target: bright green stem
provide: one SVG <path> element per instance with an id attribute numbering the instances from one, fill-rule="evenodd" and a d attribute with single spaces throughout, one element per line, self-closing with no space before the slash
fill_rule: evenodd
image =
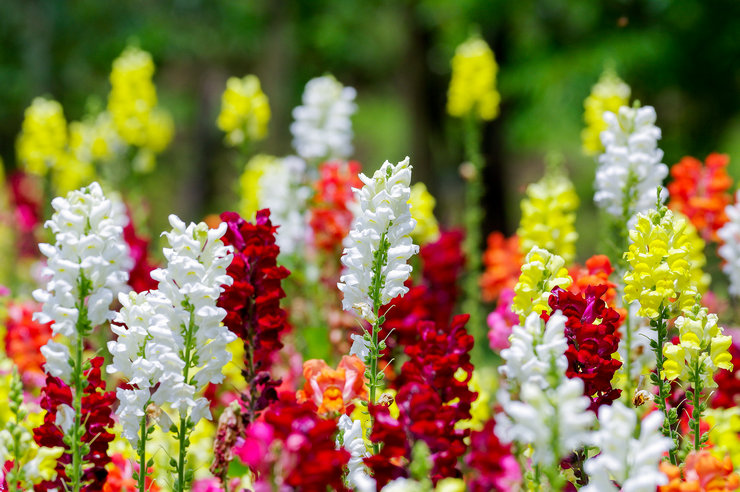
<path id="1" fill-rule="evenodd" d="M 693 406 L 691 426 L 694 434 L 694 447 L 695 451 L 700 451 L 702 438 L 700 427 L 702 412 L 701 392 L 703 390 L 701 378 L 702 366 L 700 363 L 698 357 L 694 362 L 692 382 L 693 387 L 692 390 L 692 404 Z"/>
<path id="2" fill-rule="evenodd" d="M 146 456 L 146 443 L 148 434 L 147 431 L 147 422 L 146 407 L 140 425 L 140 439 L 137 451 L 139 458 L 138 487 L 139 492 L 146 492 L 146 481 L 145 481 L 148 470 Z"/>
<path id="3" fill-rule="evenodd" d="M 625 339 L 625 344 L 626 348 L 624 366 L 626 375 L 625 390 L 627 397 L 627 405 L 630 405 L 634 396 L 634 387 L 631 372 L 632 374 L 632 327 L 630 311 L 628 306 L 626 314 L 624 327 Z"/>
<path id="4" fill-rule="evenodd" d="M 657 319 L 653 321 L 655 327 L 657 331 L 657 341 L 653 346 L 656 357 L 656 374 L 653 375 L 653 381 L 658 388 L 658 405 L 661 411 L 664 415 L 664 421 L 662 429 L 663 434 L 671 439 L 674 444 L 673 448 L 669 452 L 670 460 L 673 465 L 678 466 L 678 461 L 677 454 L 678 450 L 677 436 L 675 436 L 670 413 L 667 407 L 667 399 L 670 395 L 670 383 L 665 381 L 662 374 L 665 360 L 664 358 L 663 349 L 667 336 L 667 327 L 665 321 L 665 310 L 661 307 L 660 313 Z"/>
<path id="5" fill-rule="evenodd" d="M 81 413 L 82 383 L 82 364 L 83 344 L 82 337 L 78 332 L 74 353 L 74 359 L 73 378 L 74 388 L 73 407 L 75 414 L 74 422 L 72 430 L 72 463 L 71 484 L 73 492 L 79 492 L 81 487 L 82 473 L 82 449 L 80 440 L 81 434 Z"/>
<path id="6" fill-rule="evenodd" d="M 484 160 L 480 149 L 481 145 L 481 129 L 479 123 L 473 117 L 465 118 L 464 136 L 464 144 L 465 158 L 472 166 L 472 172 L 467 181 L 465 191 L 465 206 L 463 219 L 465 228 L 465 240 L 463 246 L 466 259 L 466 268 L 467 272 L 463 285 L 465 296 L 462 310 L 470 315 L 469 326 L 476 340 L 476 347 L 483 347 L 485 335 L 481 305 L 479 280 L 481 265 L 481 227 L 483 215 L 481 200 L 484 192 L 483 177 Z"/>
<path id="7" fill-rule="evenodd" d="M 176 468 L 177 474 L 177 480 L 175 486 L 176 492 L 184 492 L 186 489 L 186 475 L 185 471 L 186 463 L 187 449 L 189 442 L 188 436 L 191 427 L 189 417 L 183 418 L 181 415 L 179 428 L 177 430 L 177 437 L 179 444 L 179 454 Z M 195 328 L 196 329 L 194 317 L 194 307 L 188 303 L 186 308 L 190 313 L 188 326 L 184 334 L 184 355 L 183 359 L 185 363 L 183 374 L 185 383 L 190 385 L 189 376 L 189 371 L 192 363 Z"/>

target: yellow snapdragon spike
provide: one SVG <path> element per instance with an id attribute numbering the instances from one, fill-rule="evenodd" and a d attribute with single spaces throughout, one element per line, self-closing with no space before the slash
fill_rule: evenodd
<path id="1" fill-rule="evenodd" d="M 669 380 L 673 380 L 677 379 L 686 380 L 689 374 L 686 365 L 684 348 L 680 345 L 675 345 L 668 343 L 663 348 L 663 354 L 666 359 L 664 362 L 662 377 Z"/>
<path id="2" fill-rule="evenodd" d="M 679 309 L 685 311 L 694 306 L 697 293 L 696 288 L 692 286 L 691 281 L 689 260 L 691 247 L 686 231 L 686 220 L 677 217 L 664 206 L 658 211 L 652 211 L 647 214 L 638 214 L 636 227 L 630 231 L 631 246 L 624 256 L 630 267 L 624 277 L 624 298 L 626 303 L 639 302 L 638 315 L 654 319 L 658 317 L 660 308 L 675 303 Z"/>
<path id="3" fill-rule="evenodd" d="M 526 256 L 519 280 L 514 289 L 515 293 L 512 303 L 512 310 L 519 315 L 521 323 L 532 311 L 539 314 L 543 311 L 551 312 L 547 301 L 552 291 L 556 286 L 566 288 L 573 282 L 568 274 L 563 258 L 540 248 L 534 247 Z"/>
<path id="4" fill-rule="evenodd" d="M 17 158 L 23 169 L 27 172 L 41 176 L 45 176 L 51 168 L 55 166 L 58 160 L 65 158 L 67 150 L 67 124 L 61 104 L 53 100 L 38 97 L 34 99 L 31 105 L 26 109 L 21 132 L 17 140 L 16 146 Z"/>
<path id="5" fill-rule="evenodd" d="M 59 160 L 55 165 L 51 175 L 51 179 L 52 185 L 57 195 L 63 196 L 72 191 L 88 185 L 96 179 L 95 168 L 91 162 L 84 162 L 77 159 L 72 155 L 68 154 L 64 158 Z"/>
<path id="6" fill-rule="evenodd" d="M 496 88 L 496 79 L 498 67 L 493 53 L 485 41 L 475 36 L 459 46 L 452 60 L 452 75 L 448 92 L 447 111 L 451 116 L 461 118 L 471 115 L 476 119 L 485 120 L 492 120 L 498 116 L 499 110 L 500 96 Z"/>
<path id="7" fill-rule="evenodd" d="M 716 368 L 720 369 L 733 370 L 732 357 L 729 351 L 729 348 L 732 344 L 732 336 L 717 335 L 711 339 L 710 359 Z"/>
<path id="8" fill-rule="evenodd" d="M 579 235 L 575 229 L 575 211 L 580 203 L 571 181 L 565 176 L 548 172 L 540 181 L 529 185 L 521 204 L 522 214 L 520 225 L 517 234 L 520 239 L 520 246 L 523 254 L 535 247 L 542 248 L 560 256 L 568 263 L 572 262 L 575 256 L 575 244 Z"/>
<path id="9" fill-rule="evenodd" d="M 584 119 L 586 126 L 582 132 L 582 144 L 583 152 L 587 155 L 595 155 L 605 151 L 599 135 L 608 128 L 603 118 L 604 111 L 610 111 L 617 114 L 620 107 L 629 105 L 630 87 L 618 77 L 614 71 L 607 69 L 602 74 L 598 82 L 593 86 L 590 95 L 584 100 Z"/>
<path id="10" fill-rule="evenodd" d="M 409 201 L 412 218 L 416 220 L 416 226 L 411 234 L 412 238 L 416 244 L 423 245 L 434 241 L 439 238 L 439 225 L 434 215 L 433 211 L 436 204 L 436 200 L 428 191 L 424 183 L 418 182 L 411 187 L 411 193 Z"/>
<path id="11" fill-rule="evenodd" d="M 736 470 L 740 465 L 740 408 L 736 407 L 727 408 L 706 409 L 706 420 L 710 427 L 709 434 L 709 439 L 713 446 L 709 449 L 715 456 L 721 459 L 729 455 Z"/>
<path id="12" fill-rule="evenodd" d="M 239 145 L 245 141 L 256 141 L 265 138 L 269 121 L 271 116 L 271 112 L 268 99 L 261 88 L 259 80 L 255 75 L 248 75 L 242 78 L 232 77 L 228 79 L 226 89 L 222 96 L 222 107 L 217 119 L 217 126 L 226 133 L 226 144 L 233 146 Z"/>
<path id="13" fill-rule="evenodd" d="M 262 192 L 260 184 L 260 179 L 270 167 L 280 165 L 276 157 L 263 154 L 258 154 L 251 159 L 247 164 L 240 178 L 240 214 L 247 220 L 251 220 L 260 208 L 260 196 Z"/>

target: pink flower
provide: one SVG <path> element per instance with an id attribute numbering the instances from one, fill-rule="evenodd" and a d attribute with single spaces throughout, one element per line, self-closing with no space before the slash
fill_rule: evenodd
<path id="1" fill-rule="evenodd" d="M 490 329 L 488 334 L 490 347 L 495 351 L 499 351 L 509 347 L 509 337 L 512 331 L 512 327 L 519 322 L 518 316 L 511 310 L 511 304 L 515 292 L 511 289 L 507 288 L 502 291 L 498 301 L 496 310 L 490 313 L 487 320 Z"/>

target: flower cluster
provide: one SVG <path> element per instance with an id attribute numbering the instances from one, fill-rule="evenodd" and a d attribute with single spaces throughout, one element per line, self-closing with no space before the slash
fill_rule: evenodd
<path id="1" fill-rule="evenodd" d="M 607 286 L 589 286 L 583 295 L 574 294 L 556 287 L 549 301 L 550 308 L 555 312 L 560 311 L 567 318 L 564 331 L 568 344 L 565 354 L 568 361 L 566 376 L 570 378 L 578 377 L 584 384 L 584 395 L 591 399 L 591 408 L 595 413 L 601 405 L 609 405 L 620 396 L 621 390 L 613 388 L 611 382 L 617 370 L 622 366 L 622 362 L 612 358 L 618 349 L 620 338 L 617 330 L 620 317 L 617 311 L 607 306 L 603 299 Z M 548 320 L 550 315 L 543 314 L 543 319 Z"/>
<path id="2" fill-rule="evenodd" d="M 728 455 L 736 468 L 740 466 L 740 408 L 734 406 L 729 408 L 710 409 L 705 412 L 706 423 L 709 427 L 708 435 L 708 439 L 711 444 L 711 451 L 716 457 L 723 458 Z"/>
<path id="3" fill-rule="evenodd" d="M 457 47 L 455 54 L 452 60 L 452 76 L 448 90 L 447 111 L 451 116 L 462 118 L 470 115 L 474 118 L 484 120 L 493 120 L 499 113 L 500 95 L 496 89 L 496 79 L 498 68 L 494 55 L 487 43 L 482 38 L 472 38 Z"/>
<path id="4" fill-rule="evenodd" d="M 686 232 L 686 220 L 677 217 L 665 207 L 661 207 L 659 211 L 654 210 L 647 214 L 638 214 L 635 228 L 630 231 L 631 244 L 625 256 L 630 268 L 624 277 L 625 286 L 624 293 L 625 301 L 629 303 L 637 301 L 640 307 L 638 315 L 653 319 L 659 316 L 660 309 L 668 307 L 673 301 L 682 309 L 693 304 L 697 293 L 690 281 L 690 247 Z"/>
<path id="5" fill-rule="evenodd" d="M 725 154 L 712 153 L 706 158 L 704 166 L 698 159 L 688 156 L 683 158 L 671 168 L 670 172 L 673 180 L 668 186 L 670 195 L 669 208 L 680 212 L 689 218 L 698 230 L 705 241 L 718 241 L 717 231 L 728 221 L 724 209 L 730 204 L 731 196 L 728 191 L 732 185 L 732 178 L 726 173 L 730 158 Z"/>
<path id="6" fill-rule="evenodd" d="M 227 81 L 226 88 L 222 96 L 221 110 L 217 119 L 218 128 L 226 133 L 226 144 L 236 146 L 248 141 L 255 141 L 263 139 L 266 135 L 271 113 L 268 98 L 261 89 L 259 79 L 254 75 L 248 75 L 242 78 L 230 77 Z"/>
<path id="7" fill-rule="evenodd" d="M 595 255 L 587 259 L 584 266 L 575 265 L 569 269 L 569 274 L 573 280 L 573 284 L 567 289 L 574 294 L 583 294 L 590 286 L 606 286 L 607 288 L 603 298 L 607 305 L 614 307 L 617 295 L 616 288 L 616 284 L 610 281 L 610 276 L 614 270 L 610 260 L 606 255 Z"/>
<path id="8" fill-rule="evenodd" d="M 700 377 L 702 388 L 712 388 L 716 386 L 713 376 L 718 369 L 732 370 L 732 356 L 728 351 L 732 341 L 732 337 L 724 335 L 722 327 L 718 325 L 718 318 L 716 314 L 709 314 L 707 309 L 695 304 L 693 310 L 677 318 L 675 325 L 679 333 L 679 344 L 666 344 L 662 349 L 667 360 L 664 365 L 665 377 L 670 380 L 678 379 L 685 383 L 692 383 L 696 377 Z"/>
<path id="9" fill-rule="evenodd" d="M 451 230 L 441 232 L 437 240 L 423 245 L 420 249 L 419 253 L 422 263 L 421 271 L 423 282 L 427 289 L 425 302 L 428 306 L 432 314 L 432 319 L 440 326 L 448 326 L 457 302 L 461 294 L 459 284 L 465 261 L 462 250 L 463 234 L 461 230 Z"/>
<path id="10" fill-rule="evenodd" d="M 83 373 L 87 382 L 81 401 L 81 419 L 85 424 L 85 431 L 81 438 L 84 451 L 83 460 L 90 465 L 84 469 L 82 479 L 83 486 L 80 490 L 92 492 L 99 490 L 107 474 L 106 466 L 110 461 L 107 451 L 109 443 L 115 438 L 109 430 L 115 425 L 112 416 L 112 405 L 115 399 L 115 393 L 105 391 L 105 381 L 101 379 L 101 368 L 104 361 L 102 357 L 96 357 L 90 360 L 90 368 Z M 49 375 L 42 391 L 41 407 L 46 411 L 43 424 L 34 430 L 34 439 L 38 445 L 48 448 L 63 448 L 64 452 L 57 462 L 55 479 L 42 482 L 34 487 L 36 491 L 47 491 L 55 487 L 62 491 L 69 478 L 65 465 L 72 464 L 72 456 L 69 443 L 65 436 L 70 429 L 74 418 L 72 390 L 60 379 Z"/>
<path id="11" fill-rule="evenodd" d="M 412 239 L 421 245 L 436 241 L 440 236 L 439 225 L 435 217 L 433 212 L 436 202 L 434 198 L 428 191 L 424 183 L 418 182 L 411 187 L 410 202 L 412 219 L 416 220 L 416 226 L 412 234 Z"/>
<path id="12" fill-rule="evenodd" d="M 601 75 L 597 83 L 592 87 L 590 95 L 584 100 L 584 119 L 586 126 L 581 133 L 582 147 L 585 154 L 593 156 L 605 151 L 600 138 L 602 131 L 607 130 L 607 124 L 603 117 L 605 112 L 617 113 L 621 106 L 628 106 L 631 90 L 629 85 L 622 81 L 613 70 L 607 69 Z"/>
<path id="13" fill-rule="evenodd" d="M 40 377 L 43 382 L 43 365 L 45 360 L 39 349 L 48 342 L 51 335 L 50 323 L 40 323 L 33 320 L 34 313 L 39 310 L 39 306 L 30 300 L 23 302 L 12 302 L 7 307 L 7 318 L 5 322 L 6 333 L 5 338 L 5 353 L 15 364 L 25 379 L 35 379 Z"/>
<path id="14" fill-rule="evenodd" d="M 468 489 L 472 492 L 481 492 L 495 490 L 513 490 L 521 480 L 521 472 L 515 457 L 511 453 L 510 446 L 501 443 L 495 432 L 495 419 L 487 420 L 482 430 L 472 432 L 470 438 L 470 451 L 465 460 L 467 466 L 474 470 L 472 478 L 468 484 Z"/>
<path id="15" fill-rule="evenodd" d="M 412 241 L 410 236 L 417 222 L 411 217 L 409 206 L 411 169 L 408 158 L 395 165 L 387 161 L 370 177 L 360 174 L 364 187 L 355 191 L 360 203 L 361 212 L 356 216 L 351 230 L 345 241 L 345 247 L 341 260 L 345 270 L 337 287 L 344 293 L 343 308 L 347 311 L 354 310 L 366 319 L 373 317 L 373 311 L 388 303 L 394 298 L 407 292 L 408 288 L 404 283 L 413 269 L 407 262 L 419 249 Z M 379 269 L 374 273 L 373 263 L 378 263 Z"/>
<path id="16" fill-rule="evenodd" d="M 565 176 L 548 172 L 544 178 L 538 182 L 530 184 L 527 188 L 525 197 L 521 203 L 522 214 L 519 228 L 517 232 L 519 239 L 521 251 L 527 254 L 533 247 L 538 247 L 560 256 L 569 264 L 575 256 L 575 244 L 579 235 L 575 230 L 575 211 L 579 203 L 578 197 L 570 180 Z"/>
<path id="17" fill-rule="evenodd" d="M 48 258 L 44 276 L 49 279 L 46 288 L 34 291 L 35 300 L 43 303 L 42 311 L 35 315 L 34 319 L 42 323 L 53 322 L 51 326 L 53 335 L 62 335 L 74 343 L 82 331 L 86 331 L 111 319 L 113 315 L 109 308 L 116 294 L 125 289 L 131 262 L 126 244 L 122 237 L 122 231 L 127 219 L 120 206 L 105 197 L 99 184 L 93 183 L 89 187 L 69 193 L 66 198 L 58 197 L 51 202 L 55 212 L 46 225 L 55 235 L 56 244 L 40 244 L 41 252 Z M 51 340 L 41 350 L 47 360 L 46 371 L 52 375 L 58 377 L 69 383 L 72 369 L 69 364 L 70 355 L 69 348 L 64 344 Z"/>
<path id="18" fill-rule="evenodd" d="M 654 108 L 649 106 L 634 109 L 623 105 L 617 113 L 607 112 L 603 114 L 608 128 L 601 133 L 601 139 L 606 151 L 598 157 L 599 165 L 596 174 L 594 199 L 597 205 L 611 215 L 625 221 L 629 220 L 634 214 L 645 212 L 655 204 L 656 191 L 668 173 L 668 167 L 661 162 L 664 153 L 657 147 L 657 141 L 661 136 L 661 130 L 655 126 L 656 116 Z M 665 199 L 665 189 L 661 193 L 661 200 Z"/>
<path id="19" fill-rule="evenodd" d="M 252 219 L 259 209 L 270 208 L 273 223 L 278 226 L 277 243 L 283 253 L 290 255 L 300 250 L 307 240 L 306 230 L 307 218 L 305 211 L 305 206 L 311 190 L 303 184 L 305 162 L 299 158 L 292 156 L 280 159 L 264 155 L 257 155 L 248 162 L 240 179 L 240 187 L 241 201 L 240 212 L 245 218 Z"/>
<path id="20" fill-rule="evenodd" d="M 110 77 L 111 89 L 108 100 L 108 108 L 117 132 L 124 141 L 133 146 L 145 148 L 154 153 L 158 153 L 165 149 L 171 140 L 174 132 L 173 122 L 169 114 L 158 106 L 156 89 L 152 81 L 155 68 L 151 55 L 143 50 L 129 46 L 114 62 Z"/>
<path id="21" fill-rule="evenodd" d="M 707 449 L 697 452 L 692 452 L 688 455 L 683 469 L 665 462 L 661 462 L 661 469 L 667 476 L 669 480 L 667 484 L 659 487 L 659 492 L 680 492 L 685 490 L 730 491 L 740 489 L 740 476 L 733 472 L 733 466 L 729 456 L 722 459 L 715 458 Z"/>
<path id="22" fill-rule="evenodd" d="M 513 327 L 519 323 L 519 316 L 511 310 L 514 293 L 513 289 L 506 289 L 500 294 L 496 309 L 489 314 L 487 318 L 487 323 L 489 327 L 488 339 L 490 347 L 495 351 L 500 351 L 510 346 L 509 340 Z"/>
<path id="23" fill-rule="evenodd" d="M 356 161 L 346 161 L 336 160 L 320 163 L 319 168 L 319 176 L 315 186 L 315 193 L 312 201 L 314 205 L 311 210 L 310 225 L 313 231 L 313 240 L 316 247 L 322 250 L 333 253 L 344 237 L 348 235 L 354 214 L 353 210 L 357 207 L 352 188 L 358 188 L 363 185 L 358 176 L 361 171 L 360 163 Z"/>
<path id="24" fill-rule="evenodd" d="M 671 440 L 661 435 L 660 430 L 663 419 L 661 412 L 652 412 L 639 424 L 639 438 L 635 437 L 638 423 L 635 411 L 626 407 L 620 402 L 616 402 L 611 406 L 604 405 L 598 409 L 600 428 L 592 434 L 590 442 L 601 450 L 600 454 L 588 459 L 584 466 L 590 480 L 588 485 L 582 489 L 586 492 L 605 492 L 621 490 L 636 492 L 653 492 L 657 486 L 667 484 L 668 480 L 664 473 L 658 469 L 663 455 L 672 445 Z"/>
<path id="25" fill-rule="evenodd" d="M 306 85 L 302 99 L 302 105 L 293 109 L 294 121 L 290 128 L 293 138 L 293 145 L 298 155 L 307 160 L 321 160 L 344 159 L 353 153 L 352 139 L 353 135 L 351 117 L 357 109 L 354 100 L 357 94 L 354 88 L 344 86 L 331 75 L 311 79 Z"/>
<path id="26" fill-rule="evenodd" d="M 287 397 L 272 406 L 264 414 L 264 419 L 250 426 L 245 436 L 239 440 L 237 454 L 255 475 L 253 490 L 257 492 L 270 492 L 276 487 L 280 490 L 323 490 L 327 488 L 339 491 L 346 490 L 342 477 L 342 469 L 348 462 L 350 453 L 343 449 L 336 449 L 333 436 L 337 428 L 336 420 L 319 418 L 312 402 L 297 403 Z"/>
<path id="27" fill-rule="evenodd" d="M 718 250 L 718 254 L 724 261 L 722 268 L 723 272 L 729 277 L 730 284 L 729 289 L 730 294 L 734 296 L 740 296 L 740 191 L 735 196 L 736 200 L 734 205 L 728 205 L 725 210 L 728 219 L 726 223 L 718 230 L 717 234 L 723 243 Z"/>
<path id="28" fill-rule="evenodd" d="M 67 132 L 67 124 L 61 104 L 54 100 L 37 97 L 26 110 L 21 131 L 16 144 L 17 157 L 24 170 L 32 174 L 43 176 L 58 165 L 66 158 L 68 137 Z"/>
<path id="29" fill-rule="evenodd" d="M 129 279 L 128 283 L 135 292 L 141 292 L 156 289 L 157 283 L 151 277 L 151 273 L 156 267 L 148 252 L 150 241 L 146 238 L 138 234 L 134 226 L 133 221 L 129 213 L 129 221 L 123 230 L 123 238 L 128 246 L 133 265 L 129 273 Z"/>
<path id="30" fill-rule="evenodd" d="M 534 247 L 529 252 L 525 258 L 519 279 L 514 288 L 515 294 L 512 304 L 512 310 L 519 315 L 522 322 L 531 313 L 540 314 L 544 311 L 549 312 L 548 298 L 555 287 L 567 288 L 572 282 L 565 267 L 565 261 L 561 257 L 540 248 Z"/>
<path id="31" fill-rule="evenodd" d="M 489 302 L 496 300 L 505 289 L 513 289 L 519 278 L 524 257 L 520 252 L 520 242 L 517 236 L 506 238 L 501 232 L 495 231 L 487 237 L 487 248 L 483 255 L 484 271 L 480 278 L 481 294 L 484 301 Z"/>

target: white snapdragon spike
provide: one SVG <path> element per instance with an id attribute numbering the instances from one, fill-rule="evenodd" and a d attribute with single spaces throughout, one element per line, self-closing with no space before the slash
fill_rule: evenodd
<path id="1" fill-rule="evenodd" d="M 221 323 L 227 312 L 215 305 L 225 285 L 230 285 L 234 280 L 225 272 L 233 257 L 232 248 L 223 244 L 220 239 L 226 231 L 226 223 L 221 223 L 218 229 L 211 229 L 204 223 L 186 225 L 176 215 L 170 215 L 169 220 L 173 230 L 163 233 L 171 247 L 163 249 L 168 267 L 154 270 L 151 275 L 158 283 L 158 293 L 151 292 L 148 299 L 156 313 L 165 313 L 166 323 L 153 322 L 149 326 L 149 340 L 144 357 L 149 361 L 157 361 L 161 366 L 160 385 L 151 398 L 157 406 L 167 404 L 182 417 L 188 416 L 194 424 L 202 418 L 210 418 L 207 399 L 196 395 L 208 383 L 219 383 L 223 381 L 222 369 L 232 358 L 225 346 L 237 337 Z"/>
<path id="2" fill-rule="evenodd" d="M 277 159 L 270 165 L 265 167 L 259 179 L 258 202 L 260 208 L 269 208 L 272 224 L 279 227 L 276 234 L 276 242 L 280 249 L 281 253 L 289 255 L 300 252 L 307 242 L 310 229 L 306 209 L 306 205 L 311 193 L 311 189 L 305 185 L 306 165 L 304 160 L 295 156 L 289 156 L 281 159 Z"/>
<path id="3" fill-rule="evenodd" d="M 306 84 L 302 99 L 302 105 L 293 109 L 294 121 L 290 128 L 293 138 L 293 145 L 299 155 L 307 160 L 347 159 L 353 152 L 352 140 L 353 136 L 351 117 L 357 109 L 355 102 L 356 92 L 353 87 L 345 87 L 332 76 L 328 75 L 312 79 Z"/>
<path id="4" fill-rule="evenodd" d="M 347 311 L 354 310 L 367 320 L 372 321 L 376 309 L 409 290 L 404 284 L 413 269 L 407 262 L 420 248 L 412 242 L 410 235 L 417 223 L 411 216 L 409 203 L 411 171 L 408 156 L 396 166 L 387 161 L 370 177 L 360 174 L 364 186 L 354 191 L 359 200 L 361 211 L 355 218 L 349 234 L 344 241 L 345 246 L 341 260 L 345 268 L 337 287 L 344 293 L 343 308 Z M 387 259 L 381 266 L 380 275 L 382 279 L 379 298 L 380 306 L 375 306 L 372 296 L 374 278 L 373 269 L 376 253 L 382 249 L 387 249 Z"/>
<path id="5" fill-rule="evenodd" d="M 55 234 L 55 244 L 40 243 L 40 250 L 48 259 L 42 274 L 47 281 L 46 288 L 34 290 L 33 297 L 43 304 L 42 311 L 34 314 L 34 319 L 42 323 L 52 322 L 52 334 L 66 336 L 74 344 L 78 337 L 79 304 L 84 301 L 89 329 L 112 319 L 114 314 L 110 309 L 110 304 L 118 293 L 127 290 L 128 273 L 133 265 L 127 245 L 123 238 L 123 227 L 129 222 L 121 204 L 107 198 L 97 182 L 51 201 L 55 212 L 45 225 Z M 50 373 L 63 378 L 68 383 L 70 374 L 63 366 L 69 366 L 69 350 L 64 345 L 51 341 L 41 349 L 46 358 Z"/>
<path id="6" fill-rule="evenodd" d="M 734 205 L 728 205 L 725 209 L 728 221 L 716 232 L 723 243 L 718 249 L 718 253 L 726 263 L 722 267 L 723 272 L 728 276 L 730 282 L 729 293 L 734 296 L 740 296 L 740 190 L 736 193 Z"/>
<path id="7" fill-rule="evenodd" d="M 611 406 L 603 405 L 599 409 L 599 419 L 600 429 L 592 434 L 592 444 L 600 448 L 600 453 L 585 462 L 584 467 L 589 476 L 589 484 L 581 490 L 585 492 L 607 492 L 620 490 L 624 492 L 654 492 L 657 486 L 668 484 L 667 476 L 659 470 L 659 464 L 664 453 L 672 447 L 672 440 L 662 435 L 661 430 L 663 416 L 661 412 L 652 412 L 641 422 L 639 439 L 633 438 L 637 424 L 637 417 L 634 410 L 626 407 L 620 401 L 615 401 Z M 613 480 L 620 484 L 620 489 L 614 485 Z"/>
<path id="8" fill-rule="evenodd" d="M 532 313 L 527 317 L 523 326 L 514 326 L 510 338 L 510 347 L 501 351 L 501 355 L 505 362 L 499 369 L 500 373 L 506 377 L 508 381 L 513 382 L 520 386 L 526 383 L 531 383 L 545 389 L 548 385 L 547 377 L 551 366 L 551 361 L 554 361 L 558 371 L 565 372 L 568 364 L 564 353 L 567 348 L 567 341 L 564 335 L 566 317 L 559 311 L 555 311 L 546 324 L 536 313 Z"/>
<path id="9" fill-rule="evenodd" d="M 669 172 L 667 166 L 662 163 L 663 153 L 657 146 L 657 142 L 661 137 L 661 130 L 655 126 L 656 116 L 654 108 L 650 106 L 638 108 L 622 106 L 617 114 L 608 111 L 604 113 L 604 120 L 609 127 L 600 134 L 605 151 L 598 157 L 599 167 L 596 173 L 594 200 L 599 207 L 615 217 L 630 219 L 638 213 L 643 213 L 655 206 L 657 190 Z M 661 189 L 661 202 L 667 198 L 667 190 Z"/>
<path id="10" fill-rule="evenodd" d="M 343 448 L 350 453 L 350 458 L 347 464 L 347 482 L 356 492 L 375 492 L 376 488 L 376 481 L 368 474 L 364 464 L 363 459 L 370 456 L 367 452 L 363 436 L 361 420 L 353 420 L 346 415 L 342 415 L 339 420 L 338 427 L 343 436 Z"/>
<path id="11" fill-rule="evenodd" d="M 563 376 L 558 385 L 544 389 L 532 382 L 526 382 L 521 388 L 519 401 L 512 401 L 507 392 L 501 391 L 499 397 L 504 413 L 497 415 L 496 435 L 505 443 L 516 441 L 522 444 L 531 444 L 533 449 L 532 461 L 543 466 L 553 466 L 588 441 L 590 428 L 594 420 L 594 413 L 588 410 L 591 400 L 583 395 L 583 382 L 579 379 L 568 379 Z"/>

